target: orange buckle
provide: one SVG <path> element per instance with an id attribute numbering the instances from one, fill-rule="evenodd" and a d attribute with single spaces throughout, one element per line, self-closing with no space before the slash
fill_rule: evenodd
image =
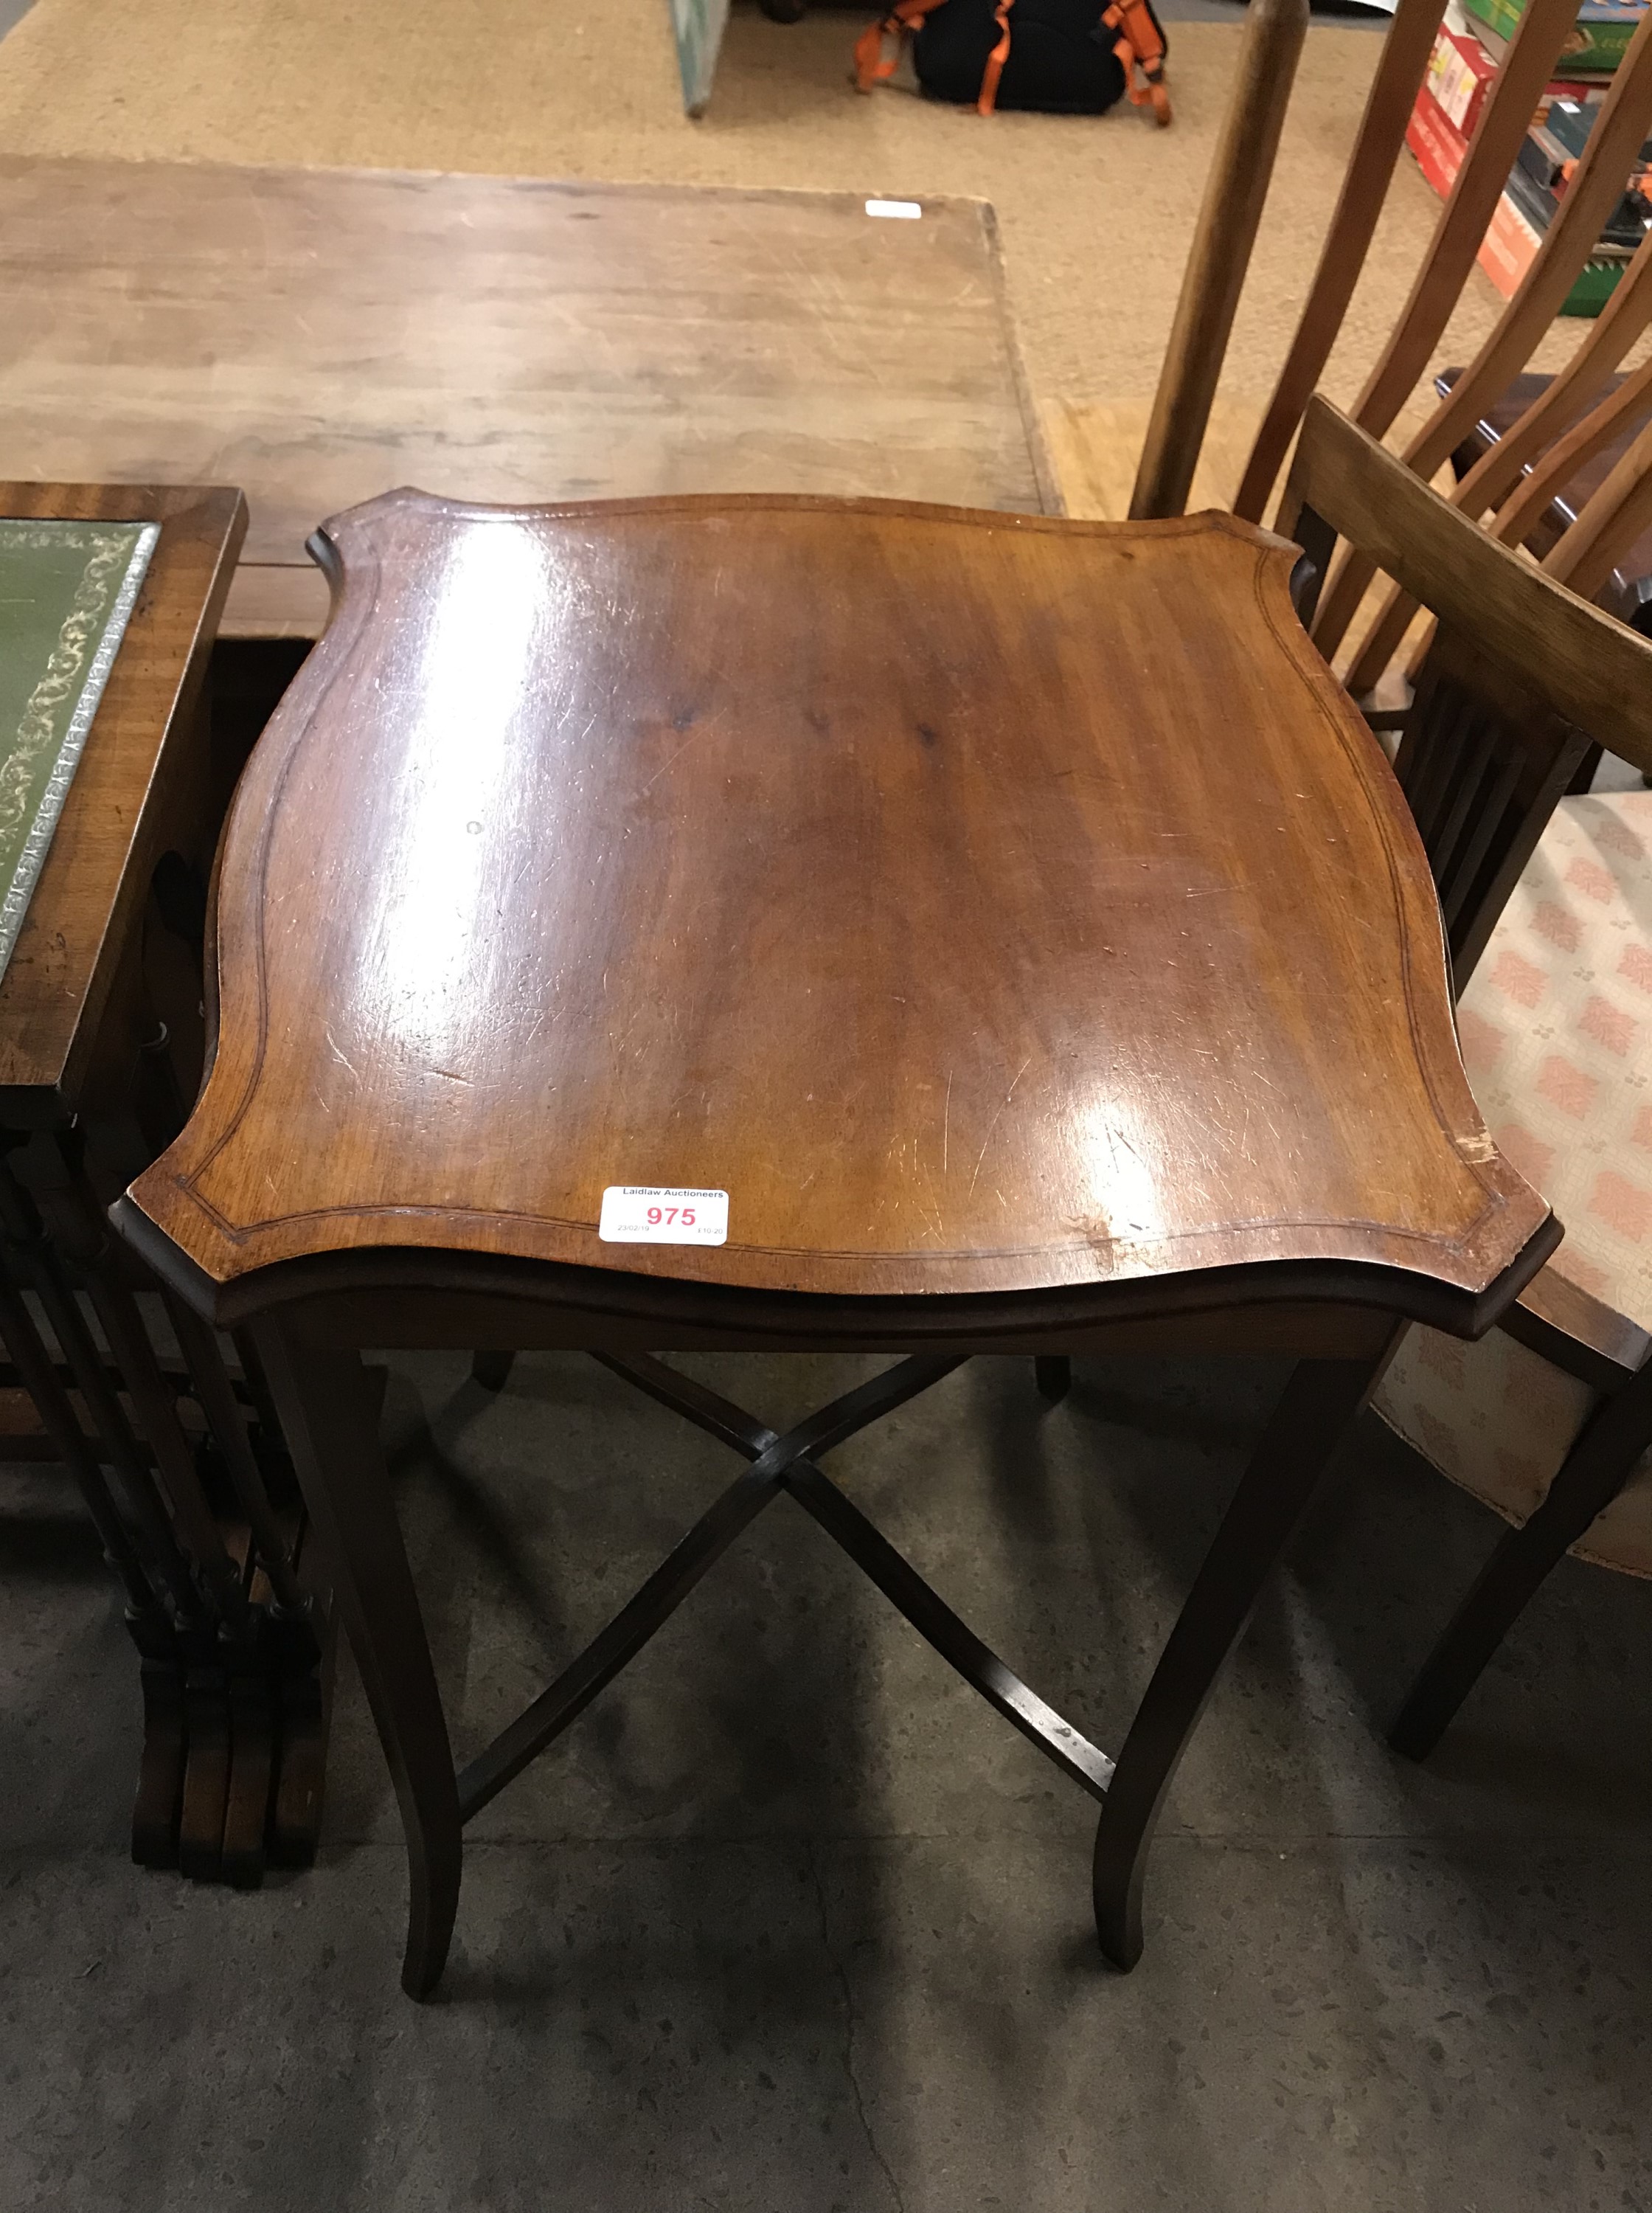
<path id="1" fill-rule="evenodd" d="M 899 64 L 902 45 L 941 0 L 897 0 L 888 14 L 871 25 L 856 43 L 854 81 L 859 92 L 870 94 L 877 82 L 892 78 Z M 894 52 L 885 52 L 886 40 L 895 40 Z"/>
<path id="2" fill-rule="evenodd" d="M 1161 35 L 1144 0 L 1113 0 L 1103 14 L 1103 23 L 1120 33 L 1113 51 L 1124 70 L 1127 93 L 1132 106 L 1152 107 L 1155 121 L 1161 128 L 1172 120 L 1172 111 L 1163 76 L 1165 47 Z"/>

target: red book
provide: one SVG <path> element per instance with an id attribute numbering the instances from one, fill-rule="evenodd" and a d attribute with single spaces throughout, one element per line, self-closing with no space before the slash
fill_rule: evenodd
<path id="1" fill-rule="evenodd" d="M 1489 85 L 1496 76 L 1497 65 L 1472 36 L 1453 32 L 1442 27 L 1436 38 L 1426 76 L 1426 87 L 1446 120 L 1466 139 L 1473 134 Z"/>
<path id="2" fill-rule="evenodd" d="M 1467 140 L 1453 126 L 1425 86 L 1418 93 L 1406 132 L 1406 141 L 1429 182 L 1442 199 L 1448 197 L 1467 151 Z M 1512 296 L 1535 257 L 1539 241 L 1538 235 L 1505 192 L 1499 202 L 1478 256 L 1479 265 L 1505 298 Z"/>
<path id="3" fill-rule="evenodd" d="M 1443 198 L 1449 195 L 1466 153 L 1467 140 L 1448 119 L 1425 85 L 1418 91 L 1406 132 L 1406 141 L 1432 188 Z"/>
<path id="4" fill-rule="evenodd" d="M 1424 82 L 1443 119 L 1466 141 L 1472 137 L 1500 64 L 1473 34 L 1452 31 L 1442 27 L 1436 37 Z M 1599 91 L 1582 83 L 1557 79 L 1547 86 L 1544 101 L 1560 95 L 1579 101 L 1599 101 Z"/>
<path id="5" fill-rule="evenodd" d="M 1477 258 L 1479 265 L 1504 298 L 1512 298 L 1535 259 L 1541 242 L 1539 235 L 1506 192 L 1501 198 Z"/>

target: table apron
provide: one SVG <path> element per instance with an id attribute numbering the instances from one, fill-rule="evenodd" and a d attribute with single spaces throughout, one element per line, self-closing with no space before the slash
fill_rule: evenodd
<path id="1" fill-rule="evenodd" d="M 910 1332 L 892 1332 L 886 1324 L 861 1329 L 813 1317 L 767 1328 L 589 1312 L 529 1299 L 411 1288 L 312 1294 L 291 1310 L 302 1333 L 375 1350 L 410 1350 L 765 1352 L 777 1351 L 1003 1356 L 1033 1354 L 1170 1356 L 1228 1353 L 1337 1361 L 1375 1356 L 1393 1333 L 1397 1318 L 1392 1309 L 1322 1300 L 1223 1307 L 1075 1325 L 1071 1320 L 932 1334 L 916 1322 Z"/>

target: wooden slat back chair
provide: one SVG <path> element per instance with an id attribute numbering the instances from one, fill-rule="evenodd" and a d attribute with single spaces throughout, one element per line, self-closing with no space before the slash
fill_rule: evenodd
<path id="1" fill-rule="evenodd" d="M 1603 744 L 1644 771 L 1652 767 L 1652 645 L 1482 532 L 1365 434 L 1316 397 L 1308 405 L 1280 520 L 1302 548 L 1298 606 L 1311 610 L 1338 536 L 1435 614 L 1439 625 L 1404 726 L 1396 766 L 1435 868 L 1456 972 L 1464 1059 L 1493 1137 L 1539 1184 L 1567 1227 L 1567 1241 L 1488 1340 L 1453 1345 L 1426 1327 L 1411 1332 L 1375 1399 L 1378 1411 L 1428 1460 L 1514 1523 L 1406 1698 L 1391 1741 L 1415 1758 L 1429 1751 L 1526 1601 L 1564 1552 L 1652 1577 L 1652 1120 L 1635 1078 L 1652 1043 L 1652 791 L 1563 798 L 1568 773 L 1586 741 Z M 1612 512 L 1624 529 L 1627 492 Z"/>
<path id="2" fill-rule="evenodd" d="M 1624 437 L 1625 424 L 1645 409 L 1652 389 L 1651 362 L 1609 393 L 1532 466 L 1506 505 L 1486 526 L 1499 543 L 1540 551 L 1543 570 L 1578 594 L 1631 619 L 1625 600 L 1625 584 L 1645 573 L 1649 534 L 1652 530 L 1652 424 L 1643 424 L 1588 499 L 1578 500 L 1578 473 Z M 1417 603 L 1397 587 L 1347 677 L 1356 696 L 1380 676 Z M 1599 763 L 1601 747 L 1592 741 L 1583 751 L 1570 789 L 1574 794 L 1588 791 Z M 1415 686 L 1431 653 L 1431 625 L 1413 653 L 1408 677 Z M 1514 426 L 1517 434 L 1550 397 L 1547 392 Z M 1387 717 L 1380 711 L 1367 716 L 1380 726 Z M 1468 511 L 1460 495 L 1452 503 Z M 1497 459 L 1496 445 L 1482 459 Z M 1634 395 L 1625 406 L 1625 390 Z"/>
<path id="3" fill-rule="evenodd" d="M 1181 513 L 1191 484 L 1277 141 L 1277 75 L 1264 92 L 1242 71 L 1208 186 L 1130 511 L 1139 518 Z M 1437 0 L 1399 0 L 1307 301 L 1233 505 L 1236 515 L 1260 521 L 1307 403 L 1323 374 L 1365 262 L 1442 15 Z M 1553 75 L 1576 16 L 1574 0 L 1530 0 L 1400 314 L 1350 412 L 1355 421 L 1377 438 L 1387 433 L 1425 372 L 1466 284 L 1541 92 Z M 1648 20 L 1617 74 L 1584 155 L 1532 268 L 1476 356 L 1404 448 L 1408 466 L 1429 478 L 1442 466 L 1524 369 L 1588 259 L 1652 123 L 1652 20 Z M 1648 243 L 1565 369 L 1454 493 L 1454 502 L 1475 516 L 1503 503 L 1536 457 L 1545 490 L 1532 493 L 1537 515 L 1587 454 L 1556 445 L 1603 391 L 1652 320 L 1652 243 Z M 1373 578 L 1369 564 L 1350 553 L 1320 596 L 1314 636 L 1328 655 L 1343 642 Z M 1357 654 L 1350 688 L 1369 692 L 1401 641 L 1413 607 L 1396 589 Z M 1600 427 L 1608 443 L 1652 381 L 1638 373 Z M 1268 4 L 1283 10 L 1288 0 L 1254 0 L 1253 19 Z M 1259 51 L 1265 26 L 1253 20 L 1251 41 Z"/>
<path id="4" fill-rule="evenodd" d="M 1652 16 L 1648 16 L 1615 77 L 1579 168 L 1527 277 L 1477 355 L 1403 449 L 1407 464 L 1422 476 L 1432 476 L 1525 367 L 1589 256 L 1652 124 Z M 1642 247 L 1608 306 L 1561 375 L 1555 377 L 1523 418 L 1454 489 L 1453 502 L 1471 515 L 1481 515 L 1504 501 L 1533 459 L 1594 401 L 1652 319 L 1652 244 Z M 1350 662 L 1348 683 L 1357 696 L 1374 687 L 1400 646 L 1415 607 L 1411 596 L 1398 589 L 1389 592 Z M 1350 554 L 1322 600 L 1315 634 L 1324 650 L 1333 652 L 1350 631 L 1373 577 L 1371 565 Z M 1406 396 L 1390 385 L 1381 409 L 1356 409 L 1356 418 L 1381 435 Z M 1498 91 L 1507 92 L 1514 78 L 1515 52 L 1512 47 Z"/>
<path id="5" fill-rule="evenodd" d="M 1633 440 L 1594 495 L 1545 558 L 1543 569 L 1580 596 L 1594 599 L 1606 587 L 1618 564 L 1652 524 L 1652 424 Z M 1596 454 L 1608 443 L 1624 418 L 1608 400 L 1580 426 L 1581 442 Z M 1597 436 L 1594 428 L 1596 416 L 1611 415 L 1605 434 Z M 1511 542 L 1513 533 L 1500 528 L 1496 533 L 1503 542 Z"/>
<path id="6" fill-rule="evenodd" d="M 1624 357 L 1652 322 L 1652 233 L 1648 234 L 1595 326 L 1565 369 L 1551 379 L 1453 488 L 1451 503 L 1484 522 L 1502 544 L 1540 547 L 1542 537 L 1558 527 L 1561 533 L 1543 555 L 1544 569 L 1582 594 L 1616 607 L 1615 564 L 1633 549 L 1646 530 L 1646 506 L 1628 495 L 1649 472 L 1646 446 L 1634 439 L 1594 498 L 1594 515 L 1586 527 L 1582 511 L 1569 528 L 1560 501 L 1570 492 L 1576 506 L 1578 477 L 1652 407 L 1652 359 L 1642 363 L 1612 389 L 1606 390 Z M 1386 595 L 1349 666 L 1348 682 L 1357 696 L 1372 691 L 1399 652 L 1417 607 L 1411 596 L 1395 588 Z M 1333 651 L 1340 634 L 1333 624 L 1320 638 Z M 1412 675 L 1426 649 L 1426 642 L 1413 658 Z"/>
<path id="7" fill-rule="evenodd" d="M 1586 467 L 1616 442 L 1627 427 L 1652 408 L 1652 356 L 1627 375 L 1619 385 L 1553 438 L 1553 442 L 1528 463 L 1524 456 L 1576 412 L 1570 401 L 1560 410 L 1551 405 L 1564 381 L 1593 350 L 1587 346 L 1475 466 L 1485 472 L 1478 489 L 1495 500 L 1509 485 L 1514 487 L 1486 525 L 1503 544 L 1528 544 L 1554 502 Z M 1649 236 L 1603 314 L 1601 322 L 1640 296 L 1647 315 L 1652 318 L 1652 241 Z M 1611 478 L 1621 499 L 1631 484 L 1647 477 L 1648 465 L 1637 456 L 1635 466 L 1625 471 L 1621 461 Z M 1572 582 L 1569 568 L 1584 554 L 1586 540 L 1576 540 L 1571 556 L 1545 564 L 1564 582 Z M 1476 512 L 1476 489 L 1466 477 L 1454 500 L 1467 512 Z M 1513 462 L 1494 480 L 1488 465 L 1508 462 L 1512 453 Z M 1607 360 L 1603 375 L 1610 377 L 1618 363 Z M 1602 521 L 1609 511 L 1604 505 L 1598 512 Z"/>
<path id="8" fill-rule="evenodd" d="M 1411 704 L 1395 715 L 1369 714 L 1375 728 L 1389 723 L 1405 732 L 1396 768 L 1424 837 L 1444 910 L 1458 990 L 1463 991 L 1564 794 L 1588 792 L 1602 750 L 1600 741 L 1551 712 L 1528 688 L 1517 666 L 1488 656 L 1460 634 L 1442 637 L 1431 629 L 1412 666 Z M 1641 540 L 1652 516 L 1652 433 L 1637 439 L 1541 564 L 1544 572 L 1584 600 L 1602 600 L 1625 551 Z M 1448 742 L 1435 743 L 1431 733 L 1449 731 L 1454 717 L 1479 714 L 1477 738 L 1460 761 Z M 1482 709 L 1496 699 L 1506 726 L 1523 731 L 1525 742 L 1510 749 L 1498 745 Z M 1393 597 L 1410 611 L 1417 601 L 1396 585 Z M 1363 680 L 1356 668 L 1347 679 L 1356 696 Z"/>

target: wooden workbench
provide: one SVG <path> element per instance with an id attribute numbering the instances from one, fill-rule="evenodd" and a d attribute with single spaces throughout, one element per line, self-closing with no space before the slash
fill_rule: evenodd
<path id="1" fill-rule="evenodd" d="M 510 502 L 693 491 L 871 494 L 1028 511 L 1058 509 L 1008 323 L 992 210 L 977 200 L 928 200 L 918 217 L 872 217 L 857 195 L 565 184 L 436 174 L 14 159 L 0 162 L 8 217 L 0 235 L 0 381 L 6 393 L 0 474 L 242 485 L 253 520 L 222 630 L 229 637 L 314 637 L 326 616 L 326 590 L 302 546 L 323 517 L 401 484 L 463 498 Z"/>

